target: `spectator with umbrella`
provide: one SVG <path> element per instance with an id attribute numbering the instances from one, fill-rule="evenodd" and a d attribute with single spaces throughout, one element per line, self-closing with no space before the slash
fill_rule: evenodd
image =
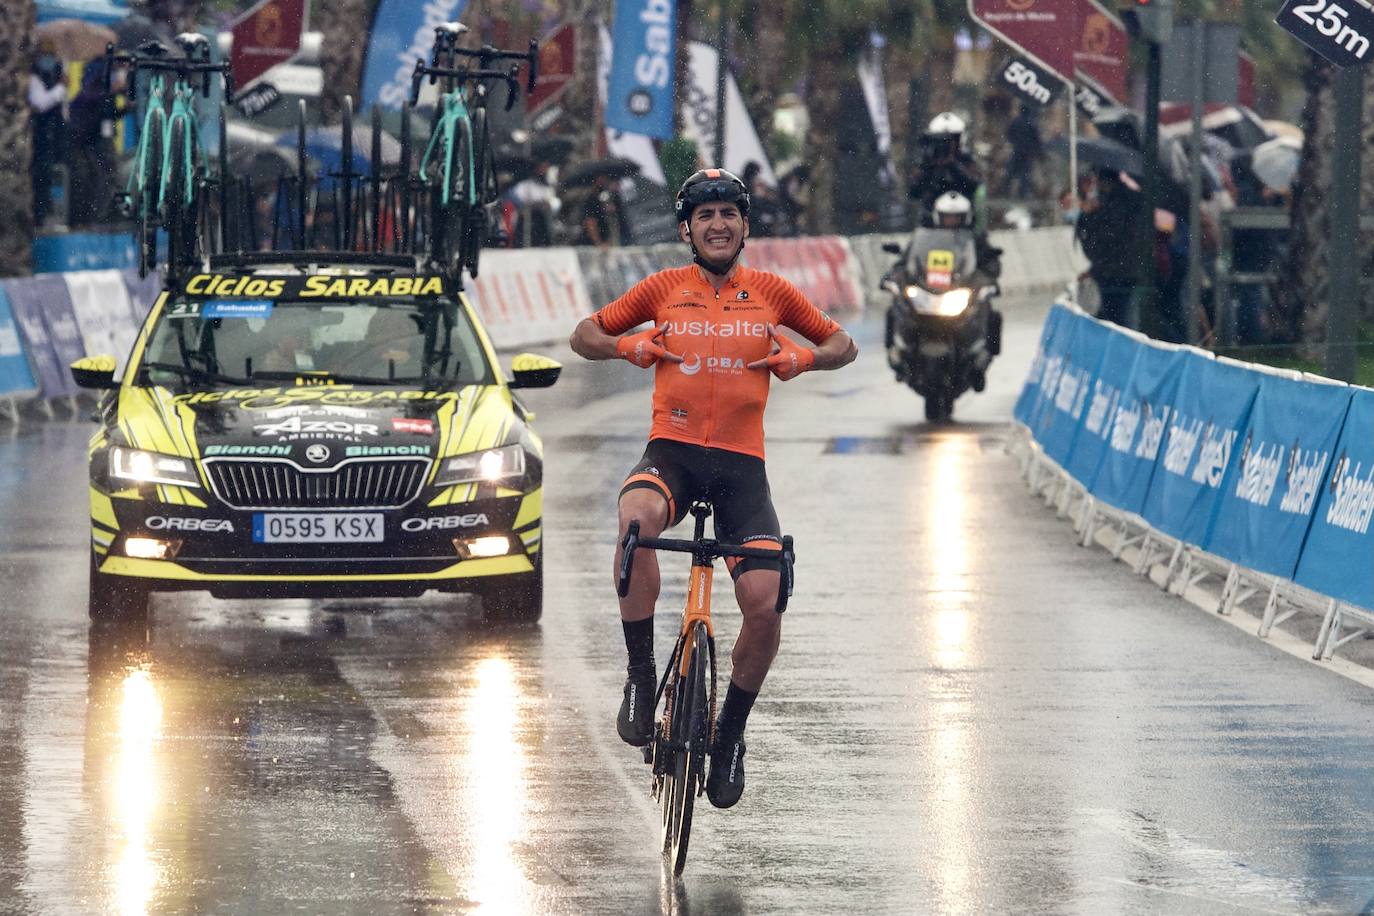
<path id="1" fill-rule="evenodd" d="M 1075 232 L 1090 263 L 1089 273 L 1099 290 L 1101 304 L 1098 313 L 1099 318 L 1133 329 L 1139 324 L 1131 294 L 1137 278 L 1137 252 L 1144 205 L 1141 194 L 1127 186 L 1120 171 L 1099 165 L 1095 170 L 1096 180 L 1081 204 L 1082 212 L 1077 221 Z"/>
<path id="2" fill-rule="evenodd" d="M 617 185 L 620 179 L 638 173 L 639 165 L 628 159 L 613 158 L 583 163 L 569 169 L 562 179 L 560 186 L 564 189 L 590 188 L 578 211 L 577 233 L 574 244 L 609 248 L 631 243 L 630 235 Z"/>
<path id="3" fill-rule="evenodd" d="M 31 176 L 34 204 L 34 224 L 40 228 L 47 218 L 52 196 L 52 170 L 54 163 L 59 160 L 64 129 L 63 106 L 67 99 L 67 79 L 61 59 L 57 56 L 53 41 L 46 37 L 40 37 L 27 90 L 33 141 Z"/>

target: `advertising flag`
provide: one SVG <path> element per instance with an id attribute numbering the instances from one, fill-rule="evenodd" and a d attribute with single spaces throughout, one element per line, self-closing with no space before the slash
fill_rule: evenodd
<path id="1" fill-rule="evenodd" d="M 606 128 L 668 140 L 674 135 L 674 80 L 676 1 L 672 0 L 617 0 L 612 39 L 614 53 L 611 68 L 605 118 Z"/>
<path id="2" fill-rule="evenodd" d="M 412 73 L 417 60 L 423 59 L 427 64 L 433 47 L 436 27 L 447 22 L 458 20 L 466 8 L 467 0 L 431 0 L 422 4 L 412 0 L 380 0 L 374 14 L 365 59 L 361 95 L 356 110 L 363 111 L 374 104 L 398 112 L 409 97 Z"/>

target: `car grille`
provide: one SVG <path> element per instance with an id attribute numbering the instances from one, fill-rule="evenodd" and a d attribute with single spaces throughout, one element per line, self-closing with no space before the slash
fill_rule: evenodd
<path id="1" fill-rule="evenodd" d="M 327 469 L 303 469 L 288 460 L 233 460 L 211 459 L 204 462 L 213 492 L 222 502 L 235 509 L 302 509 L 399 508 L 417 497 L 430 466 L 429 458 L 405 459 L 355 459 Z"/>

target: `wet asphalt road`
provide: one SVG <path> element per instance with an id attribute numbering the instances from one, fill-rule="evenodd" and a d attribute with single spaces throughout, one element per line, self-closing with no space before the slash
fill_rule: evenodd
<path id="1" fill-rule="evenodd" d="M 985 394 L 960 401 L 954 427 L 925 427 L 918 398 L 889 380 L 871 322 L 854 326 L 864 351 L 854 367 L 775 386 L 769 417 L 769 469 L 780 516 L 799 546 L 798 589 L 785 619 L 783 649 L 750 723 L 749 789 L 738 808 L 721 813 L 700 802 L 686 878 L 679 884 L 663 878 L 646 767 L 613 733 L 624 653 L 609 580 L 616 486 L 643 448 L 649 393 L 631 366 L 570 362 L 557 388 L 528 395 L 546 442 L 547 608 L 540 628 L 487 630 L 466 598 L 376 602 L 218 601 L 192 594 L 156 600 L 151 645 L 119 648 L 87 637 L 84 423 L 32 425 L 0 447 L 0 913 L 1084 913 L 1251 913 L 1374 912 L 1374 698 L 1367 689 L 1289 657 L 1137 579 L 1101 552 L 1076 548 L 1068 525 L 1027 494 L 1001 444 L 1044 309 L 1026 302 L 1008 310 L 1009 343 Z M 658 656 L 666 657 L 687 570 L 666 561 Z M 723 584 L 716 591 L 717 624 L 727 646 L 739 620 Z"/>

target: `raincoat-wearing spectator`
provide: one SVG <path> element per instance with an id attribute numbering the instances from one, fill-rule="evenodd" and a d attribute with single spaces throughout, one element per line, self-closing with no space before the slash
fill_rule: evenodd
<path id="1" fill-rule="evenodd" d="M 31 170 L 35 225 L 41 227 L 48 216 L 52 194 L 52 167 L 60 160 L 64 128 L 63 107 L 67 99 L 67 82 L 62 63 L 48 43 L 42 43 L 34 61 L 27 89 L 27 101 L 30 111 L 33 145 Z"/>
<path id="2" fill-rule="evenodd" d="M 1131 296 L 1137 277 L 1138 240 L 1142 223 L 1144 202 L 1140 194 L 1127 188 L 1115 171 L 1098 170 L 1095 188 L 1082 202 L 1082 212 L 1076 223 L 1076 234 L 1091 265 L 1089 272 L 1099 289 L 1101 302 L 1097 317 L 1131 328 L 1138 327 L 1138 316 Z"/>
<path id="3" fill-rule="evenodd" d="M 1040 135 L 1036 111 L 1029 104 L 1022 104 L 1019 113 L 1008 126 L 1008 142 L 1011 148 L 1011 154 L 1000 190 L 1000 194 L 1024 200 L 1032 196 L 1034 191 L 1033 182 L 1034 169 L 1043 152 L 1043 143 Z"/>
<path id="4" fill-rule="evenodd" d="M 114 123 L 117 116 L 114 92 L 106 90 L 106 62 L 98 57 L 83 68 L 81 90 L 70 103 L 67 130 L 68 158 L 70 173 L 68 224 L 74 227 L 105 221 L 110 213 L 114 191 L 115 156 L 113 147 Z"/>

